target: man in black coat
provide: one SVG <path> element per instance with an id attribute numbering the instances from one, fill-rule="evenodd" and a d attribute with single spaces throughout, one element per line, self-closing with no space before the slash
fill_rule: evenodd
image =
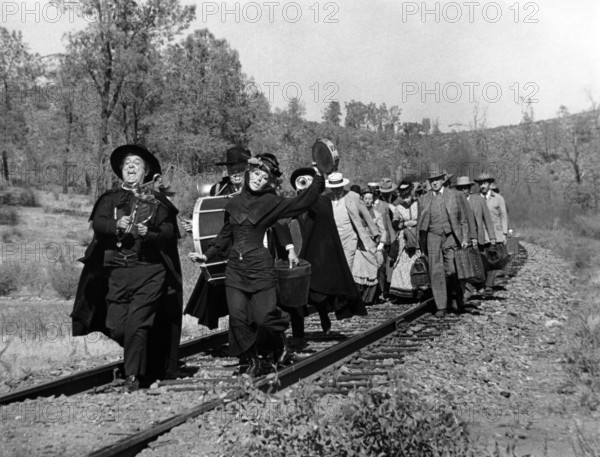
<path id="1" fill-rule="evenodd" d="M 162 193 L 153 191 L 151 180 L 161 173 L 160 164 L 154 155 L 141 145 L 124 145 L 114 150 L 110 159 L 113 170 L 124 182 L 119 189 L 108 191 L 97 200 L 90 217 L 95 235 L 82 260 L 84 264 L 72 314 L 74 336 L 82 336 L 94 331 L 101 331 L 124 347 L 125 388 L 130 391 L 139 388 L 141 382 L 147 382 L 176 370 L 181 329 L 182 291 L 181 271 L 177 248 L 178 231 L 176 217 L 178 211 Z"/>
<path id="2" fill-rule="evenodd" d="M 244 180 L 244 174 L 247 167 L 247 163 L 251 156 L 250 151 L 240 146 L 236 146 L 226 151 L 226 161 L 218 162 L 214 165 L 221 166 L 226 166 L 228 175 L 219 182 L 212 186 L 210 190 L 210 196 L 223 196 L 233 194 L 238 192 L 241 190 Z"/>
<path id="3" fill-rule="evenodd" d="M 321 319 L 321 325 L 326 334 L 330 331 L 332 325 L 327 312 L 334 311 L 338 320 L 349 318 L 355 315 L 367 315 L 366 309 L 361 299 L 346 259 L 338 233 L 333 213 L 331 199 L 321 194 L 318 200 L 311 208 L 296 219 L 300 234 L 300 250 L 299 257 L 311 263 L 311 274 L 309 298 L 309 303 L 316 307 Z M 294 189 L 300 192 L 311 184 L 315 171 L 311 168 L 301 168 L 293 172 L 290 180 Z M 304 323 L 301 308 L 291 313 L 293 335 L 298 341 L 301 345 L 304 334 Z"/>

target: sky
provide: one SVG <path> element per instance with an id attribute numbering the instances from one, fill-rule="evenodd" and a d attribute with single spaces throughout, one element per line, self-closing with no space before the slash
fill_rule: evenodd
<path id="1" fill-rule="evenodd" d="M 284 108 L 291 97 L 298 96 L 306 106 L 306 119 L 319 121 L 328 102 L 338 100 L 342 106 L 351 100 L 401 107 L 401 122 L 419 122 L 424 118 L 438 119 L 441 131 L 472 127 L 476 107 L 484 114 L 487 127 L 519 123 L 522 115 L 521 97 L 531 100 L 535 119 L 553 118 L 561 104 L 574 113 L 587 109 L 591 106 L 589 95 L 600 102 L 600 2 L 595 0 L 519 2 L 513 1 L 483 2 L 406 2 L 397 0 L 279 1 L 237 2 L 233 1 L 195 2 L 181 0 L 185 4 L 196 4 L 196 18 L 189 30 L 208 28 L 217 38 L 226 40 L 238 51 L 244 72 L 254 80 L 275 107 Z M 0 1 L 0 26 L 21 31 L 31 51 L 46 55 L 64 51 L 63 33 L 84 28 L 90 20 L 60 12 L 45 0 Z"/>

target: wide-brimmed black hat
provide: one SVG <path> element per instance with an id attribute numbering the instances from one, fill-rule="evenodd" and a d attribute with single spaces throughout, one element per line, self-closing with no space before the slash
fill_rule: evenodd
<path id="1" fill-rule="evenodd" d="M 231 148 L 226 151 L 226 160 L 224 161 L 215 163 L 215 165 L 220 166 L 225 166 L 239 164 L 246 164 L 251 157 L 251 152 L 248 150 L 240 146 L 236 146 Z"/>
<path id="2" fill-rule="evenodd" d="M 152 180 L 155 174 L 162 174 L 161 167 L 159 161 L 145 146 L 138 144 L 128 144 L 117 147 L 112 153 L 110 157 L 110 161 L 112 169 L 119 178 L 123 179 L 122 174 L 122 163 L 126 156 L 130 154 L 134 154 L 140 157 L 145 161 L 149 168 L 148 172 L 143 181 L 146 182 Z"/>
<path id="3" fill-rule="evenodd" d="M 306 175 L 314 177 L 316 174 L 316 170 L 315 172 L 314 168 L 304 167 L 306 168 L 300 168 L 293 171 L 290 178 L 290 182 L 295 191 L 296 190 L 296 186 L 295 182 L 298 177 L 301 176 L 306 176 Z"/>

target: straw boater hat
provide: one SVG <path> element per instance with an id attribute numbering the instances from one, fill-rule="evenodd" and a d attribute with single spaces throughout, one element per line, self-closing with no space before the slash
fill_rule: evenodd
<path id="1" fill-rule="evenodd" d="M 329 188 L 334 188 L 343 187 L 347 185 L 350 181 L 347 179 L 343 177 L 342 173 L 338 172 L 334 172 L 329 175 L 327 180 L 326 183 L 326 187 Z"/>
<path id="2" fill-rule="evenodd" d="M 491 183 L 495 181 L 495 180 L 492 176 L 492 175 L 487 172 L 483 172 L 475 179 L 473 180 L 477 183 L 484 182 L 489 182 Z"/>
<path id="3" fill-rule="evenodd" d="M 251 157 L 251 152 L 248 150 L 240 146 L 236 146 L 231 148 L 226 151 L 226 159 L 227 160 L 215 163 L 215 165 L 220 166 L 227 166 L 239 164 L 246 164 Z"/>
<path id="4" fill-rule="evenodd" d="M 110 161 L 112 169 L 119 178 L 123 179 L 122 174 L 122 165 L 123 161 L 127 155 L 134 154 L 142 158 L 147 163 L 148 171 L 144 179 L 144 183 L 152 180 L 155 174 L 162 174 L 161 167 L 158 160 L 145 146 L 138 144 L 128 144 L 117 147 L 112 153 L 110 157 Z"/>
<path id="5" fill-rule="evenodd" d="M 475 184 L 468 176 L 462 176 L 458 178 L 455 186 L 456 188 L 461 187 L 465 187 L 469 186 L 469 187 Z"/>
<path id="6" fill-rule="evenodd" d="M 390 193 L 396 190 L 398 186 L 392 182 L 391 178 L 382 178 L 378 184 L 379 190 L 382 193 Z"/>

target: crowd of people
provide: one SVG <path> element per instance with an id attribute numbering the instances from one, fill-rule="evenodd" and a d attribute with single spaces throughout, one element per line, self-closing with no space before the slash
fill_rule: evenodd
<path id="1" fill-rule="evenodd" d="M 287 362 L 292 351 L 304 348 L 304 320 L 309 304 L 318 312 L 324 334 L 331 332 L 331 313 L 339 320 L 367 314 L 367 306 L 384 301 L 420 299 L 426 291 L 416 287 L 411 276 L 416 259 L 427 259 L 429 289 L 441 319 L 449 312 L 468 312 L 467 302 L 473 295 L 492 295 L 497 272 L 491 269 L 479 285 L 458 278 L 455 257 L 459 250 L 469 248 L 484 253 L 506 240 L 509 229 L 505 201 L 498 191 L 493 190 L 494 177 L 484 172 L 473 181 L 467 176 L 454 177 L 432 163 L 423 182 L 403 181 L 397 184 L 387 176 L 364 187 L 353 184 L 338 171 L 326 170 L 319 164 L 293 171 L 289 181 L 296 195 L 288 198 L 281 196 L 283 177 L 276 155 L 266 153 L 253 156 L 247 149 L 238 146 L 227 150 L 226 160 L 217 164 L 227 167 L 227 176 L 211 188 L 211 196 L 230 196 L 225 207 L 223 226 L 205 253 L 191 252 L 188 257 L 204 268 L 214 259 L 227 259 L 224 281 L 213 282 L 200 275 L 184 311 L 212 329 L 218 325 L 218 318 L 229 314 L 229 347 L 232 356 L 239 357 L 241 370 L 256 377 L 268 366 Z M 180 234 L 177 222 L 178 212 L 163 188 L 156 188 L 155 178 L 161 174 L 160 163 L 153 154 L 141 145 L 124 145 L 111 154 L 111 166 L 123 184 L 99 197 L 89 218 L 95 235 L 83 259 L 84 265 L 72 314 L 74 336 L 100 330 L 124 347 L 124 390 L 132 391 L 153 380 L 182 376 L 177 357 L 183 311 L 181 270 L 177 247 Z M 287 308 L 281 302 L 275 259 L 288 261 L 290 269 L 303 260 L 311 265 L 306 280 L 306 303 Z M 180 218 L 184 231 L 192 231 L 191 223 Z M 285 334 L 291 322 L 292 334 L 289 344 Z"/>

